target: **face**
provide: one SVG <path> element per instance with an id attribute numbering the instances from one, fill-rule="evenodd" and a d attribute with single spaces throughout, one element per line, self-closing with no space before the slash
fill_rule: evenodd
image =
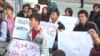
<path id="1" fill-rule="evenodd" d="M 3 11 L 5 9 L 2 7 L 0 7 L 0 11 Z"/>
<path id="2" fill-rule="evenodd" d="M 29 8 L 28 13 L 29 16 L 32 15 L 32 10 L 30 9 Z"/>
<path id="3" fill-rule="evenodd" d="M 44 7 L 42 13 L 47 14 L 47 9 L 45 8 Z"/>
<path id="4" fill-rule="evenodd" d="M 39 9 L 36 5 L 34 8 L 38 13 Z"/>
<path id="5" fill-rule="evenodd" d="M 59 17 L 56 12 L 52 12 L 51 15 L 51 19 L 52 21 L 56 21 L 58 18 Z"/>
<path id="6" fill-rule="evenodd" d="M 37 21 L 33 18 L 30 20 L 30 24 L 31 28 L 35 28 L 38 24 L 39 26 L 39 22 Z"/>
<path id="7" fill-rule="evenodd" d="M 8 16 L 14 13 L 13 12 L 12 10 L 8 8 L 7 10 L 6 8 L 6 13 Z"/>
<path id="8" fill-rule="evenodd" d="M 87 18 L 83 12 L 81 15 L 80 13 L 78 17 L 80 22 L 80 23 L 85 24 L 88 18 L 88 16 Z"/>
<path id="9" fill-rule="evenodd" d="M 99 12 L 100 11 L 100 7 L 99 9 L 96 5 L 94 9 L 92 9 L 96 12 Z"/>
<path id="10" fill-rule="evenodd" d="M 65 16 L 70 16 L 70 14 L 68 10 L 65 11 Z"/>
<path id="11" fill-rule="evenodd" d="M 23 10 L 24 12 L 28 12 L 28 7 L 24 7 Z"/>

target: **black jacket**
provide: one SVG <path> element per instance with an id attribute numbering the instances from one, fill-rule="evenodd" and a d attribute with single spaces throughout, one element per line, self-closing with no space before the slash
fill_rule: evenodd
<path id="1" fill-rule="evenodd" d="M 93 22 L 88 21 L 85 25 L 86 26 L 82 26 L 82 24 L 80 23 L 74 27 L 73 31 L 88 31 L 90 29 L 95 29 L 98 33 L 98 29 L 95 23 Z"/>
<path id="2" fill-rule="evenodd" d="M 23 11 L 21 11 L 16 15 L 19 17 L 28 18 L 28 14 L 27 16 L 24 16 Z"/>

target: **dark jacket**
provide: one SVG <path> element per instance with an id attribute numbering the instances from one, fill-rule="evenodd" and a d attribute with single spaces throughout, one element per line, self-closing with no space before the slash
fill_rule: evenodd
<path id="1" fill-rule="evenodd" d="M 86 26 L 82 26 L 82 24 L 80 23 L 74 27 L 73 31 L 88 31 L 90 29 L 95 29 L 98 33 L 98 29 L 95 23 L 93 22 L 88 21 L 85 25 Z"/>
<path id="2" fill-rule="evenodd" d="M 93 20 L 94 18 L 94 21 L 96 24 L 100 32 L 100 11 L 94 16 Z"/>
<path id="3" fill-rule="evenodd" d="M 21 11 L 16 15 L 19 17 L 28 18 L 28 15 L 25 16 L 23 13 L 23 11 Z"/>
<path id="4" fill-rule="evenodd" d="M 92 12 L 91 10 L 90 15 L 88 20 L 90 21 L 94 21 L 94 19 L 93 19 L 96 14 L 93 10 Z"/>

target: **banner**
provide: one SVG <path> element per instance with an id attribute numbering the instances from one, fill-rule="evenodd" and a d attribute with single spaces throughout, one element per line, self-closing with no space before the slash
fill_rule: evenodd
<path id="1" fill-rule="evenodd" d="M 15 27 L 14 28 L 12 37 L 22 39 L 27 39 L 29 31 L 30 31 L 29 21 L 30 20 L 26 18 L 16 17 L 15 23 Z"/>
<path id="2" fill-rule="evenodd" d="M 93 48 L 93 43 L 90 35 L 86 32 L 69 32 L 65 31 L 63 32 L 59 32 L 58 39 L 58 49 L 59 49 L 63 50 L 66 54 L 66 56 L 89 56 L 92 46 Z"/>
<path id="3" fill-rule="evenodd" d="M 40 54 L 39 45 L 38 47 L 35 43 L 23 40 L 13 39 L 11 43 L 8 48 L 8 56 L 40 56 Z"/>
<path id="4" fill-rule="evenodd" d="M 77 23 L 78 22 L 78 18 L 65 16 L 60 16 L 59 19 L 59 21 L 63 23 L 65 27 L 65 30 L 68 31 L 73 31 L 73 29 Z"/>
<path id="5" fill-rule="evenodd" d="M 46 30 L 47 34 L 49 35 L 48 44 L 49 48 L 53 48 L 51 47 L 53 46 L 56 34 L 56 30 L 58 27 L 58 25 L 56 24 L 45 22 L 41 21 L 40 23 L 40 27 L 45 30 Z"/>

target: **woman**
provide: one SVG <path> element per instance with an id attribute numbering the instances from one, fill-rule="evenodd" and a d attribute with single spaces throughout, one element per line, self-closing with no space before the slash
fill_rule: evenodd
<path id="1" fill-rule="evenodd" d="M 42 10 L 42 16 L 41 21 L 49 22 L 50 13 L 49 12 L 49 8 L 48 7 L 44 7 Z"/>
<path id="2" fill-rule="evenodd" d="M 5 20 L 7 21 L 8 24 L 8 30 L 9 30 L 10 37 L 12 37 L 13 29 L 14 28 L 14 22 L 15 22 L 15 15 L 13 14 L 13 8 L 10 6 L 6 8 L 6 14 L 7 16 L 5 16 Z M 12 39 L 12 38 L 11 38 Z"/>
<path id="3" fill-rule="evenodd" d="M 33 8 L 29 8 L 28 13 L 28 18 L 33 14 L 38 12 Z"/>
<path id="4" fill-rule="evenodd" d="M 65 9 L 65 15 L 63 16 L 72 16 L 73 14 L 73 13 L 72 9 L 68 7 L 68 8 Z"/>

